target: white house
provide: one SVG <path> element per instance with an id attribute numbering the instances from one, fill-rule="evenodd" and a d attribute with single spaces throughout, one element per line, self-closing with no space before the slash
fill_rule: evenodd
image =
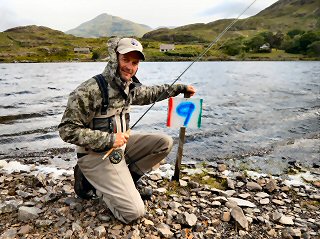
<path id="1" fill-rule="evenodd" d="M 160 52 L 165 52 L 170 51 L 175 49 L 175 45 L 173 44 L 161 44 L 160 47 Z"/>
<path id="2" fill-rule="evenodd" d="M 74 52 L 76 53 L 89 54 L 90 53 L 90 49 L 88 48 L 74 48 Z"/>

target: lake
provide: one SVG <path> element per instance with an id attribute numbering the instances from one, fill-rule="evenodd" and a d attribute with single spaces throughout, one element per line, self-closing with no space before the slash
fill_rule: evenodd
<path id="1" fill-rule="evenodd" d="M 320 112 L 320 62 L 257 62 L 196 62 L 177 83 L 192 84 L 197 88 L 197 97 L 203 99 L 202 125 L 200 129 L 187 129 L 183 162 L 203 162 L 214 163 L 222 161 L 244 168 L 250 168 L 273 174 L 280 174 L 289 164 L 297 163 L 308 168 L 319 164 L 320 126 L 319 120 Z M 73 146 L 62 141 L 59 137 L 57 127 L 61 119 L 69 93 L 82 82 L 93 76 L 102 72 L 106 63 L 50 63 L 28 64 L 0 64 L 0 159 L 12 160 L 39 161 L 58 156 L 64 160 L 74 160 Z M 166 83 L 171 84 L 190 63 L 186 62 L 142 62 L 137 75 L 143 84 L 150 85 Z M 156 104 L 152 109 L 137 125 L 133 130 L 148 132 L 165 132 L 175 139 L 176 145 L 166 161 L 172 162 L 175 160 L 179 129 L 166 127 L 167 109 L 168 102 L 164 101 Z M 131 125 L 146 111 L 147 106 L 133 106 L 131 120 Z"/>

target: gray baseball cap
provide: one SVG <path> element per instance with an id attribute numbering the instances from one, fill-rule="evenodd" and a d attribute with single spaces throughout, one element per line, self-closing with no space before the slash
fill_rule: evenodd
<path id="1" fill-rule="evenodd" d="M 125 54 L 132 51 L 136 51 L 140 53 L 140 56 L 142 60 L 145 60 L 145 57 L 143 53 L 143 48 L 140 42 L 133 38 L 122 38 L 118 43 L 117 52 L 119 52 L 121 54 Z"/>

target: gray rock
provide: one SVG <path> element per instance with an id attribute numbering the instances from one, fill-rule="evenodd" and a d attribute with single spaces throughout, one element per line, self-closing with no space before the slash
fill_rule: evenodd
<path id="1" fill-rule="evenodd" d="M 105 227 L 101 225 L 102 226 L 99 226 L 94 229 L 94 233 L 98 238 L 102 238 L 102 237 L 106 236 L 106 231 Z"/>
<path id="2" fill-rule="evenodd" d="M 279 221 L 281 224 L 288 225 L 294 225 L 293 219 L 290 217 L 283 215 L 282 215 Z"/>
<path id="3" fill-rule="evenodd" d="M 266 205 L 270 203 L 270 202 L 269 198 L 264 198 L 260 200 L 260 204 L 262 205 Z"/>
<path id="4" fill-rule="evenodd" d="M 26 221 L 38 218 L 39 217 L 39 213 L 41 213 L 41 210 L 39 208 L 33 207 L 27 207 L 23 206 L 19 208 L 18 213 L 18 219 L 21 221 Z"/>
<path id="5" fill-rule="evenodd" d="M 157 225 L 156 228 L 160 235 L 165 238 L 172 238 L 174 235 L 173 231 L 172 233 L 170 229 L 170 228 L 167 224 L 163 223 L 161 223 Z"/>
<path id="6" fill-rule="evenodd" d="M 74 222 L 72 224 L 72 231 L 75 232 L 73 231 L 78 231 L 78 232 L 82 231 L 82 228 L 78 223 Z"/>
<path id="7" fill-rule="evenodd" d="M 272 216 L 272 220 L 276 222 L 278 222 L 283 215 L 284 214 L 279 213 L 281 212 L 276 211 L 274 212 L 273 212 Z"/>
<path id="8" fill-rule="evenodd" d="M 231 209 L 231 215 L 233 219 L 234 217 L 234 220 L 238 222 L 241 227 L 246 230 L 248 230 L 249 225 L 248 221 L 245 216 L 241 208 L 239 207 L 235 207 Z"/>
<path id="9" fill-rule="evenodd" d="M 231 209 L 231 215 L 232 217 L 243 229 L 247 230 L 249 229 L 249 225 L 248 221 L 243 212 L 241 208 L 239 207 L 235 207 Z"/>
<path id="10" fill-rule="evenodd" d="M 15 228 L 11 228 L 7 230 L 2 234 L 0 236 L 1 239 L 15 239 L 17 235 L 17 229 Z"/>
<path id="11" fill-rule="evenodd" d="M 234 181 L 229 178 L 227 178 L 227 184 L 228 188 L 229 188 L 234 190 L 235 188 L 235 186 Z"/>
<path id="12" fill-rule="evenodd" d="M 257 206 L 253 203 L 249 201 L 242 199 L 233 197 L 229 197 L 231 198 L 228 198 L 228 201 L 232 203 L 236 203 L 238 206 L 243 207 L 249 207 L 253 208 Z"/>
<path id="13" fill-rule="evenodd" d="M 195 214 L 190 214 L 187 212 L 183 212 L 185 213 L 178 214 L 177 217 L 177 222 L 184 225 L 190 226 L 194 226 L 196 224 L 197 220 L 197 218 Z"/>
<path id="14" fill-rule="evenodd" d="M 13 212 L 17 210 L 18 210 L 18 206 L 22 204 L 24 202 L 21 200 L 8 200 L 10 201 L 5 201 L 5 202 L 0 204 L 0 214 Z"/>
<path id="15" fill-rule="evenodd" d="M 246 185 L 247 188 L 251 191 L 261 191 L 262 189 L 262 188 L 258 183 L 254 182 L 248 182 Z"/>

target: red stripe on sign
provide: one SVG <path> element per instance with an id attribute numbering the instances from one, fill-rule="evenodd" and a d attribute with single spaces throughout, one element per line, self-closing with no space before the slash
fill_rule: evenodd
<path id="1" fill-rule="evenodd" d="M 167 127 L 171 127 L 172 109 L 173 111 L 173 97 L 170 97 L 168 103 L 168 112 L 167 123 Z"/>

